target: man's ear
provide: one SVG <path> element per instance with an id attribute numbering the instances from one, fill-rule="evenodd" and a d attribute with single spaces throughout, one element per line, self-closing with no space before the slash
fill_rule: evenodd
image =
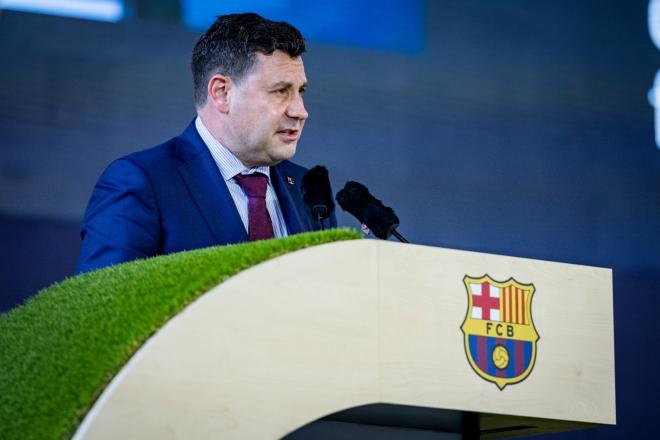
<path id="1" fill-rule="evenodd" d="M 229 112 L 230 92 L 233 86 L 233 83 L 229 77 L 224 75 L 216 74 L 211 77 L 208 83 L 207 88 L 208 98 L 212 104 L 218 111 L 225 114 Z"/>

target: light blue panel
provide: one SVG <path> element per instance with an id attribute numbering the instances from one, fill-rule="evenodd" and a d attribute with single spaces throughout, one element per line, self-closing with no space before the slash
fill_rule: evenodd
<path id="1" fill-rule="evenodd" d="M 116 22 L 121 20 L 125 14 L 125 6 L 123 0 L 50 0 L 46 2 L 42 0 L 4 0 L 0 2 L 0 9 L 13 10 L 22 12 L 42 14 L 109 22 Z"/>
<path id="2" fill-rule="evenodd" d="M 254 12 L 276 21 L 285 20 L 299 28 L 307 40 L 318 42 L 401 52 L 421 52 L 424 48 L 425 23 L 424 16 L 424 4 L 422 0 L 366 0 L 358 2 L 344 0 L 309 2 L 301 0 L 252 0 L 242 1 L 182 0 L 182 14 L 184 23 L 190 28 L 201 30 L 207 29 L 217 15 L 244 12 Z"/>
<path id="3" fill-rule="evenodd" d="M 278 19 L 289 11 L 293 9 L 292 0 L 268 0 L 270 1 L 259 0 L 181 0 L 181 10 L 183 23 L 188 27 L 198 30 L 205 30 L 210 26 L 218 15 L 248 12 L 255 12 L 271 19 Z"/>

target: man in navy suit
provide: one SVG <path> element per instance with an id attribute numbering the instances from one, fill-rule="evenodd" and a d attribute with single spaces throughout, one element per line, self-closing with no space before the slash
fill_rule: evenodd
<path id="1" fill-rule="evenodd" d="M 320 228 L 302 201 L 300 185 L 306 169 L 288 161 L 295 154 L 297 143 L 308 115 L 303 103 L 303 96 L 307 83 L 301 56 L 305 49 L 304 39 L 298 30 L 284 22 L 273 22 L 255 14 L 234 14 L 219 17 L 197 43 L 193 51 L 192 66 L 197 116 L 181 135 L 153 148 L 126 156 L 112 163 L 105 171 L 97 183 L 86 211 L 81 233 L 82 245 L 77 272 L 85 272 L 130 260 L 198 248 L 272 237 L 279 237 Z M 262 193 L 255 195 L 250 182 L 256 183 Z M 333 217 L 326 226 L 336 226 Z"/>

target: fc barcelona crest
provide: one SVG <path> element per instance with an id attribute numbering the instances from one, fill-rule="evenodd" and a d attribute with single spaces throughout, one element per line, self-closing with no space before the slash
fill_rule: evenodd
<path id="1" fill-rule="evenodd" d="M 523 381 L 532 371 L 536 359 L 538 335 L 532 319 L 531 304 L 535 289 L 533 284 L 522 284 L 512 278 L 503 282 L 496 281 L 486 275 L 476 279 L 466 275 L 463 280 L 468 294 L 468 307 L 465 319 L 461 327 L 464 334 L 465 351 L 469 362 L 476 373 L 486 380 L 495 383 L 502 391 L 505 386 Z"/>

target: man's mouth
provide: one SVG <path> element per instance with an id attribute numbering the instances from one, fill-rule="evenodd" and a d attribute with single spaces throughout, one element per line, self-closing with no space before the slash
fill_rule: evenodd
<path id="1" fill-rule="evenodd" d="M 282 129 L 277 131 L 277 134 L 283 137 L 287 140 L 296 140 L 299 136 L 300 130 L 294 129 Z"/>

